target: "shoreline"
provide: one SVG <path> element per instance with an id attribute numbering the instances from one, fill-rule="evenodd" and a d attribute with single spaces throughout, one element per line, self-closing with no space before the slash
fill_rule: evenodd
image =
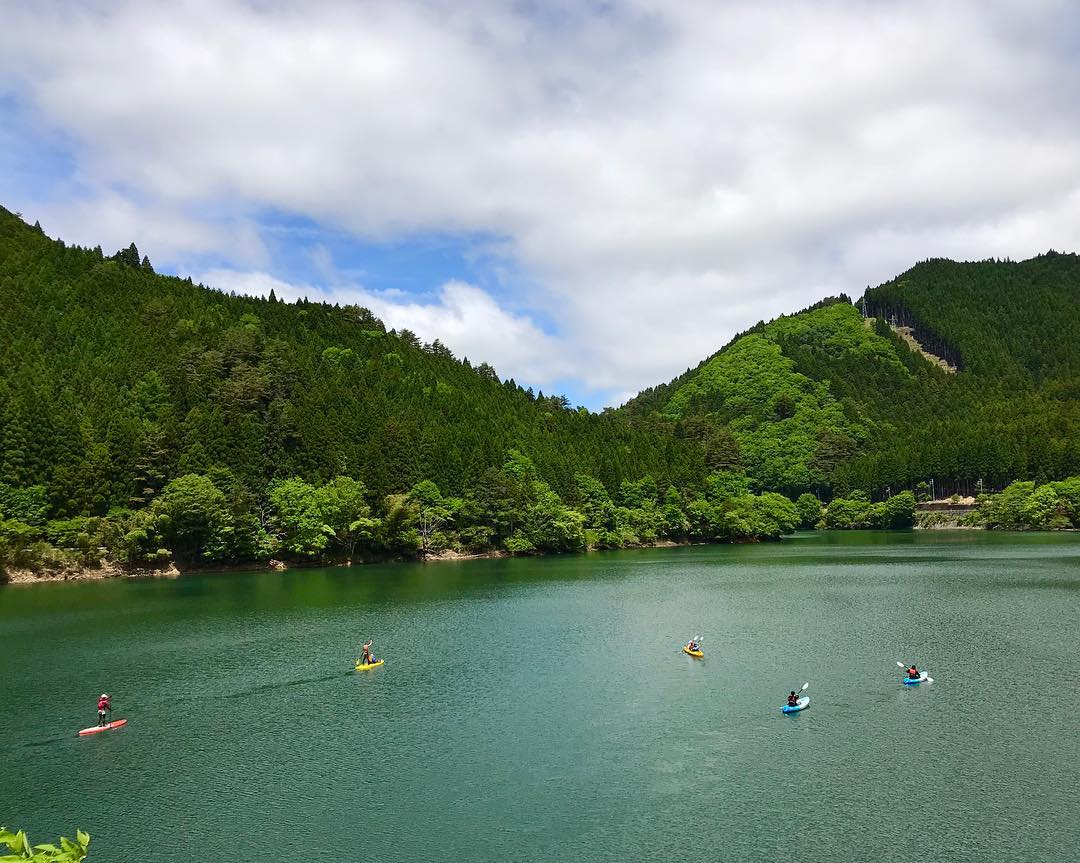
<path id="1" fill-rule="evenodd" d="M 180 577 L 184 573 L 172 563 L 160 568 L 134 567 L 126 567 L 111 561 L 103 561 L 97 566 L 74 565 L 55 570 L 35 570 L 17 567 L 9 568 L 0 582 L 0 587 L 46 583 L 95 581 L 148 578 L 163 579 Z"/>
<path id="2" fill-rule="evenodd" d="M 173 579 L 191 575 L 217 574 L 226 575 L 233 573 L 259 571 L 273 571 L 280 572 L 305 569 L 346 567 L 401 563 L 435 564 L 515 557 L 510 552 L 499 549 L 474 553 L 466 553 L 445 549 L 413 560 L 386 558 L 365 560 L 317 561 L 284 561 L 276 559 L 210 566 L 181 568 L 173 561 L 160 568 L 144 567 L 128 567 L 112 561 L 102 561 L 98 566 L 74 565 L 55 570 L 33 570 L 26 568 L 9 568 L 0 582 L 0 587 L 56 583 L 135 579 Z M 600 551 L 654 548 L 669 548 L 709 544 L 661 540 L 624 549 L 586 549 L 574 554 L 587 554 Z M 519 555 L 525 557 L 550 557 L 556 554 Z"/>
<path id="3" fill-rule="evenodd" d="M 0 581 L 0 587 L 56 583 L 135 579 L 173 579 L 191 575 L 219 574 L 226 575 L 233 573 L 295 570 L 379 565 L 401 563 L 434 564 L 493 559 L 563 556 L 551 554 L 515 555 L 500 548 L 472 554 L 446 549 L 411 560 L 396 558 L 381 558 L 365 560 L 317 561 L 284 561 L 275 559 L 202 567 L 181 568 L 173 561 L 159 568 L 145 567 L 128 567 L 112 561 L 103 561 L 97 566 L 69 566 L 58 570 L 38 571 L 25 568 L 9 568 Z M 758 540 L 729 543 L 711 543 L 695 541 L 660 540 L 619 549 L 592 548 L 566 553 L 582 555 L 602 552 L 662 548 L 676 548 L 709 545 L 744 544 Z M 916 532 L 969 531 L 1008 533 L 1030 533 L 1042 531 L 993 529 L 977 526 L 967 526 L 951 523 L 915 525 L 909 530 Z M 1071 528 L 1045 532 L 1057 533 L 1078 532 Z M 837 531 L 857 533 L 864 531 Z"/>

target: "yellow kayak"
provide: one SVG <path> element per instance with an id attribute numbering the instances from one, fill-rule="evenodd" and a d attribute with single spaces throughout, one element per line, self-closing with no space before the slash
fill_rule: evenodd
<path id="1" fill-rule="evenodd" d="M 380 659 L 374 662 L 366 664 L 358 661 L 355 666 L 355 671 L 365 671 L 384 665 L 384 659 Z"/>
<path id="2" fill-rule="evenodd" d="M 683 646 L 682 650 L 686 654 L 696 658 L 703 658 L 704 656 L 703 652 L 699 650 L 690 650 L 688 646 Z"/>

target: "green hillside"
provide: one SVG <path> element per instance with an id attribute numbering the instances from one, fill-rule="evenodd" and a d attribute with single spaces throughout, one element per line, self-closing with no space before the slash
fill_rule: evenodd
<path id="1" fill-rule="evenodd" d="M 859 488 L 874 493 L 905 488 L 933 479 L 938 491 L 972 491 L 980 478 L 989 487 L 1021 477 L 1043 480 L 1063 477 L 1080 470 L 1080 258 L 1052 253 L 1024 262 L 958 263 L 940 260 L 924 262 L 887 284 L 868 290 L 856 308 L 845 296 L 756 327 L 669 384 L 645 391 L 620 411 L 673 426 L 679 436 L 701 441 L 708 463 L 744 468 L 760 485 L 792 495 L 808 490 L 824 496 Z M 923 348 L 959 369 L 951 374 L 911 348 L 897 331 L 907 327 Z"/>
<path id="2" fill-rule="evenodd" d="M 66 573 L 101 566 L 217 565 L 269 560 L 336 561 L 502 550 L 522 554 L 631 546 L 663 540 L 721 541 L 775 537 L 793 529 L 800 517 L 793 503 L 778 495 L 753 495 L 744 481 L 709 480 L 700 444 L 612 411 L 599 416 L 500 380 L 492 367 L 457 359 L 438 342 L 422 346 L 411 332 L 390 332 L 364 308 L 227 295 L 182 279 L 158 275 L 133 246 L 114 255 L 66 246 L 0 209 L 0 447 L 0 582 L 14 569 Z"/>
<path id="3" fill-rule="evenodd" d="M 440 343 L 422 345 L 412 333 L 389 331 L 365 308 L 228 295 L 180 278 L 158 275 L 133 246 L 114 255 L 64 245 L 0 207 L 0 493 L 0 567 L 96 566 L 103 556 L 124 565 L 207 564 L 283 558 L 321 560 L 425 555 L 445 550 L 533 552 L 623 547 L 664 540 L 718 541 L 776 537 L 796 526 L 910 526 L 914 497 L 887 497 L 933 479 L 938 493 L 1000 487 L 1017 478 L 1044 482 L 1080 472 L 1080 259 L 1052 253 L 1023 263 L 930 261 L 867 293 L 856 306 L 843 296 L 754 327 L 678 379 L 642 393 L 623 408 L 596 415 L 499 379 L 492 367 L 456 358 Z M 814 496 L 836 499 L 824 513 Z"/>
<path id="4" fill-rule="evenodd" d="M 1080 380 L 1080 256 L 1052 252 L 1020 263 L 989 261 L 959 264 L 946 260 L 932 260 L 921 264 L 892 281 L 866 292 L 867 313 L 885 317 L 910 318 L 927 330 L 927 341 L 939 340 L 957 351 L 964 369 L 981 379 L 1005 380 L 1017 384 L 1048 385 L 1051 391 Z"/>
<path id="5" fill-rule="evenodd" d="M 670 436 L 641 430 L 617 416 L 599 416 L 573 410 L 558 398 L 536 398 L 510 381 L 503 384 L 490 367 L 457 360 L 441 344 L 422 346 L 409 332 L 391 333 L 365 309 L 304 302 L 291 304 L 223 294 L 181 279 L 157 275 L 129 251 L 115 259 L 54 241 L 0 209 L 0 428 L 0 481 L 16 486 L 45 485 L 54 514 L 96 514 L 144 497 L 143 489 L 182 474 L 223 466 L 248 487 L 261 489 L 273 477 L 294 476 L 321 482 L 341 473 L 361 477 L 375 497 L 406 490 L 421 480 L 434 480 L 443 491 L 458 494 L 475 485 L 489 467 L 501 465 L 512 447 L 525 453 L 560 494 L 572 490 L 575 473 L 591 473 L 612 489 L 650 473 L 661 484 L 693 482 L 703 474 L 699 452 Z"/>

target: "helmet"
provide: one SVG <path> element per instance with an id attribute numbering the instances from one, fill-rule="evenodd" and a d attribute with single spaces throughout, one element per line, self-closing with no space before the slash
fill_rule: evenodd
<path id="1" fill-rule="evenodd" d="M 108 694 L 102 693 L 101 698 L 106 698 L 106 699 L 110 696 L 106 695 Z"/>

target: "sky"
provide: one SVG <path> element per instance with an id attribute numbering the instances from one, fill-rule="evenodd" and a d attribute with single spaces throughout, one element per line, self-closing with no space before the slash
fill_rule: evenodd
<path id="1" fill-rule="evenodd" d="M 854 297 L 929 257 L 1022 259 L 1048 250 L 1080 251 L 1080 8 L 1066 2 L 653 2 L 495 2 L 216 0 L 0 1 L 0 203 L 71 243 L 114 250 L 135 242 L 160 271 L 188 275 L 217 289 L 367 305 L 392 328 L 407 328 L 520 382 L 598 410 L 681 373 L 754 323 L 844 291 Z"/>

